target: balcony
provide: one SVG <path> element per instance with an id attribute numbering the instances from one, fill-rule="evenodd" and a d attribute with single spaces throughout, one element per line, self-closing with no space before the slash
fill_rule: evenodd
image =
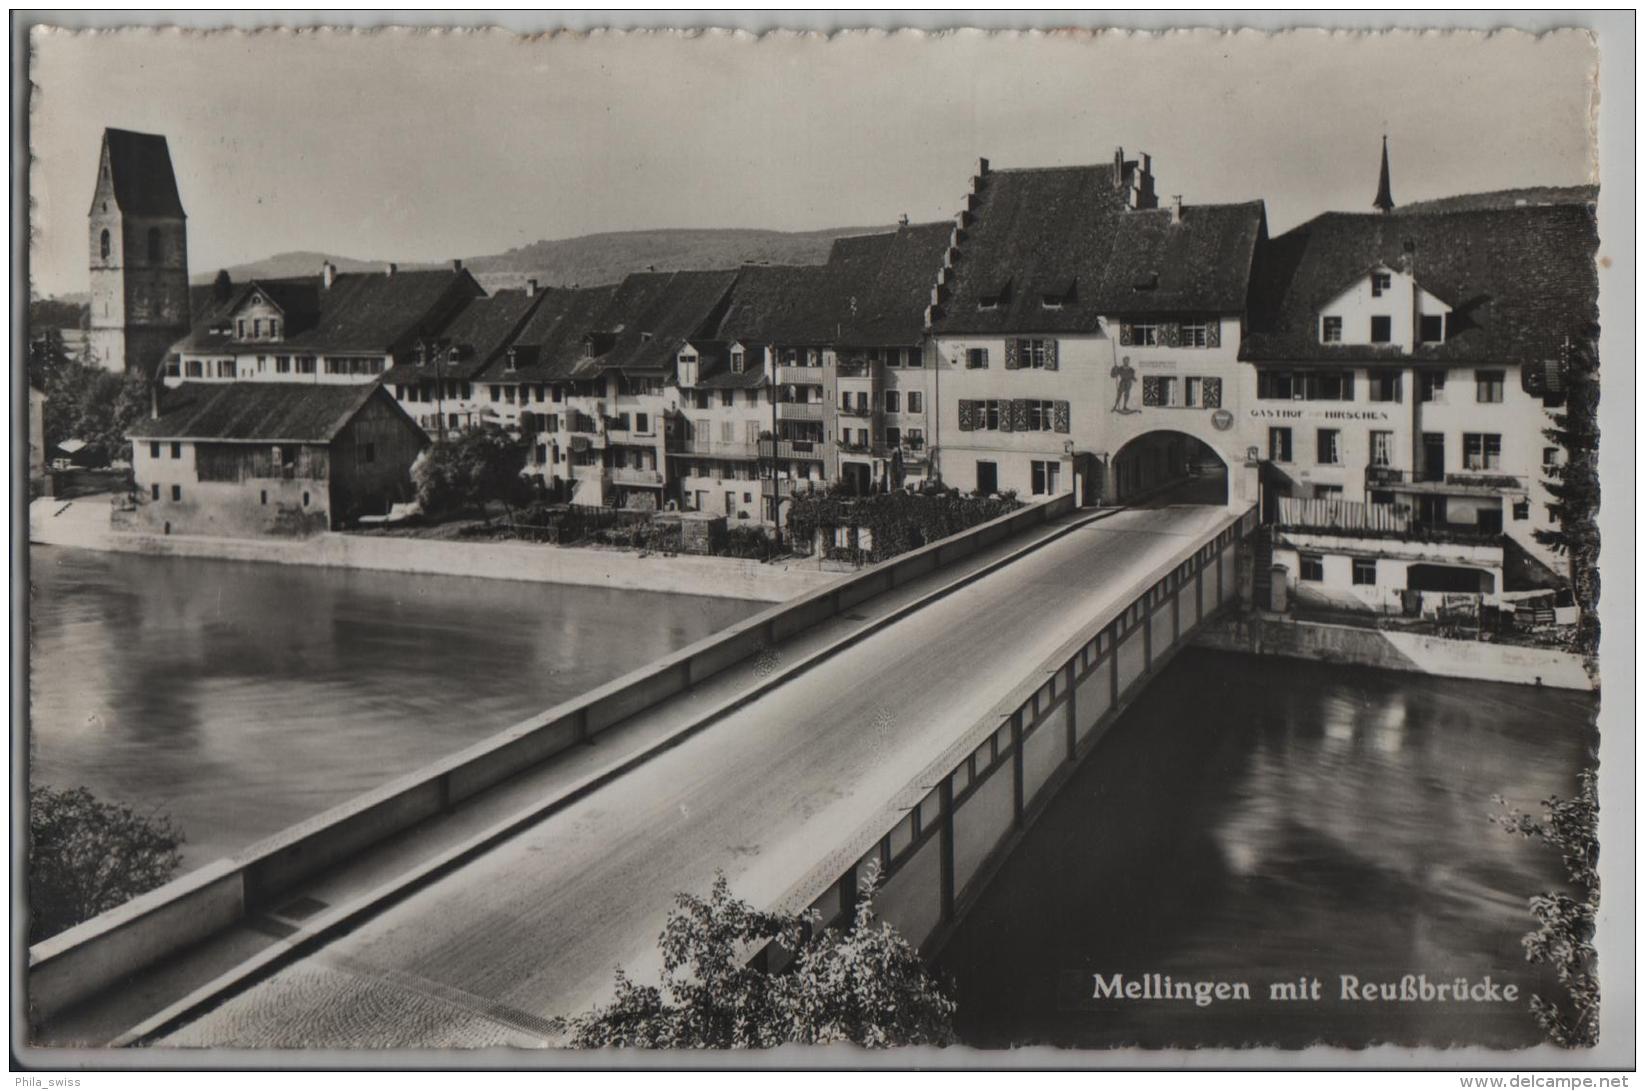
<path id="1" fill-rule="evenodd" d="M 865 455 L 873 453 L 873 448 L 871 444 L 866 443 L 845 441 L 843 440 L 838 443 L 838 448 L 841 454 L 854 454 Z"/>
<path id="2" fill-rule="evenodd" d="M 775 367 L 775 382 L 780 385 L 820 386 L 824 384 L 825 369 L 820 366 L 810 367 L 790 364 Z"/>
<path id="3" fill-rule="evenodd" d="M 648 469 L 623 468 L 612 468 L 609 476 L 610 482 L 616 485 L 660 488 L 663 484 L 663 476 L 660 471 Z"/>
<path id="4" fill-rule="evenodd" d="M 1526 478 L 1516 475 L 1497 473 L 1483 470 L 1448 473 L 1439 478 L 1422 478 L 1412 471 L 1383 466 L 1367 466 L 1366 471 L 1366 484 L 1368 488 L 1394 489 L 1401 492 L 1452 495 L 1493 496 L 1506 492 L 1522 492 L 1527 490 Z"/>
<path id="5" fill-rule="evenodd" d="M 868 418 L 872 416 L 873 410 L 870 404 L 842 404 L 837 412 L 843 417 Z"/>
<path id="6" fill-rule="evenodd" d="M 825 458 L 826 440 L 776 440 L 766 439 L 759 442 L 760 458 L 821 461 Z"/>
<path id="7" fill-rule="evenodd" d="M 1367 488 L 1383 488 L 1403 484 L 1409 480 L 1409 471 L 1404 470 L 1385 465 L 1373 465 L 1366 466 L 1365 473 L 1365 480 Z"/>
<path id="8" fill-rule="evenodd" d="M 776 406 L 778 419 L 786 420 L 821 421 L 825 419 L 825 405 L 820 402 L 785 402 L 779 401 Z"/>
<path id="9" fill-rule="evenodd" d="M 813 492 L 823 492 L 826 486 L 824 482 L 818 479 L 809 479 L 786 477 L 761 479 L 761 490 L 763 495 L 787 498 L 797 494 L 803 495 Z"/>
<path id="10" fill-rule="evenodd" d="M 855 360 L 839 360 L 836 365 L 836 373 L 839 378 L 872 378 L 872 366 L 864 358 Z"/>
<path id="11" fill-rule="evenodd" d="M 757 459 L 762 456 L 758 441 L 738 440 L 734 441 L 709 440 L 674 436 L 670 435 L 667 444 L 667 453 L 674 455 L 694 455 L 730 459 Z"/>
<path id="12" fill-rule="evenodd" d="M 1275 526 L 1282 530 L 1350 537 L 1380 538 L 1473 545 L 1500 545 L 1504 535 L 1500 527 L 1422 519 L 1408 504 L 1371 504 L 1320 497 L 1308 498 L 1282 496 L 1277 498 Z"/>

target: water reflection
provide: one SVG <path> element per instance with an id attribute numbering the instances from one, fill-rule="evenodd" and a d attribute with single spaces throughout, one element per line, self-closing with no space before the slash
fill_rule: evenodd
<path id="1" fill-rule="evenodd" d="M 1515 981 L 1525 993 L 1551 985 L 1523 961 L 1519 938 L 1530 926 L 1526 897 L 1560 882 L 1556 854 L 1505 834 L 1489 822 L 1494 793 L 1530 810 L 1547 794 L 1569 795 L 1596 737 L 1589 726 L 1596 706 L 1589 696 L 1190 650 L 1175 660 L 1081 769 L 987 889 L 939 960 L 959 987 L 963 1038 L 993 1046 L 1032 1041 L 1081 1046 L 1369 1043 L 1530 1045 L 1539 1037 L 1525 1005 L 1356 1005 L 1336 999 L 1339 973 L 1382 982 L 1409 973 Z M 1093 973 L 1250 982 L 1253 1002 L 1221 1005 L 1093 1001 Z M 1268 1000 L 1268 983 L 1321 977 L 1327 999 L 1314 1005 Z"/>
<path id="2" fill-rule="evenodd" d="M 36 546 L 31 548 L 31 775 L 34 783 L 88 786 L 100 796 L 171 813 L 188 834 L 186 866 L 196 866 L 406 772 L 756 612 L 761 605 L 734 600 L 538 584 L 100 553 Z"/>

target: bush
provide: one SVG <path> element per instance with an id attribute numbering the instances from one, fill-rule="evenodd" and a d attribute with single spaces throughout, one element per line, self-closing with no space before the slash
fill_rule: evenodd
<path id="1" fill-rule="evenodd" d="M 1021 506 L 1013 492 L 987 498 L 963 494 L 955 489 L 932 486 L 920 491 L 903 491 L 854 497 L 832 492 L 821 495 L 796 495 L 791 503 L 786 523 L 794 547 L 809 550 L 817 530 L 828 532 L 843 525 L 872 531 L 872 545 L 865 555 L 868 562 L 884 560 L 1004 515 Z M 854 558 L 861 551 L 849 550 Z"/>
<path id="2" fill-rule="evenodd" d="M 665 966 L 661 987 L 637 985 L 618 970 L 613 1003 L 558 1022 L 576 1048 L 623 1047 L 670 1048 L 767 1048 L 785 1044 L 853 1043 L 871 1047 L 950 1044 L 955 1004 L 927 972 L 916 951 L 888 923 L 876 921 L 870 901 L 878 869 L 865 878 L 865 890 L 849 927 L 816 932 L 816 912 L 797 915 L 761 912 L 731 896 L 724 874 L 717 876 L 708 899 L 680 893 L 658 940 Z M 773 974 L 743 962 L 742 953 L 773 941 L 795 954 L 785 971 Z"/>
<path id="3" fill-rule="evenodd" d="M 36 943 L 164 884 L 171 879 L 181 862 L 179 848 L 185 838 L 166 815 L 145 817 L 125 806 L 101 802 L 85 787 L 62 791 L 37 786 L 30 791 L 28 861 L 28 886 L 30 909 L 29 943 Z"/>
<path id="4" fill-rule="evenodd" d="M 725 542 L 720 555 L 765 561 L 777 554 L 777 547 L 772 536 L 759 527 L 732 526 L 728 528 Z"/>

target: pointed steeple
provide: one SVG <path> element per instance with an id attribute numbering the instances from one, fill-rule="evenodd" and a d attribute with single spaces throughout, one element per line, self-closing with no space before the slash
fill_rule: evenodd
<path id="1" fill-rule="evenodd" d="M 1391 193 L 1390 175 L 1388 155 L 1387 137 L 1384 133 L 1378 189 L 1373 205 L 1380 211 L 1386 213 L 1391 211 L 1394 207 L 1394 203 Z"/>

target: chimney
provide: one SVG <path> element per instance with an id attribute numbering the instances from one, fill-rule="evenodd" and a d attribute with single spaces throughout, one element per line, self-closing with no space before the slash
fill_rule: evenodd
<path id="1" fill-rule="evenodd" d="M 909 217 L 907 213 L 903 213 L 899 215 L 898 223 L 899 227 L 905 228 L 909 226 Z"/>
<path id="2" fill-rule="evenodd" d="M 454 272 L 461 272 L 463 269 L 463 261 L 459 258 L 455 258 L 451 260 L 451 270 Z"/>
<path id="3" fill-rule="evenodd" d="M 988 158 L 979 158 L 977 165 L 977 176 L 984 177 L 990 172 L 990 164 Z"/>
<path id="4" fill-rule="evenodd" d="M 1171 205 L 1170 207 L 1172 224 L 1180 224 L 1182 220 L 1183 207 L 1182 204 L 1182 196 L 1179 194 L 1171 196 Z"/>
<path id="5" fill-rule="evenodd" d="M 526 280 L 525 292 L 526 298 L 531 298 L 535 297 L 539 289 L 539 281 L 535 278 L 530 278 Z"/>
<path id="6" fill-rule="evenodd" d="M 333 286 L 337 273 L 337 269 L 334 263 L 327 261 L 323 263 L 321 272 L 323 285 L 324 288 L 329 289 Z"/>
<path id="7" fill-rule="evenodd" d="M 1124 179 L 1124 154 L 1122 146 L 1115 146 L 1113 158 L 1113 174 L 1112 183 L 1116 190 L 1123 188 L 1125 184 Z"/>
<path id="8" fill-rule="evenodd" d="M 386 266 L 386 276 L 393 277 L 397 271 L 397 264 L 393 262 L 389 262 Z"/>

